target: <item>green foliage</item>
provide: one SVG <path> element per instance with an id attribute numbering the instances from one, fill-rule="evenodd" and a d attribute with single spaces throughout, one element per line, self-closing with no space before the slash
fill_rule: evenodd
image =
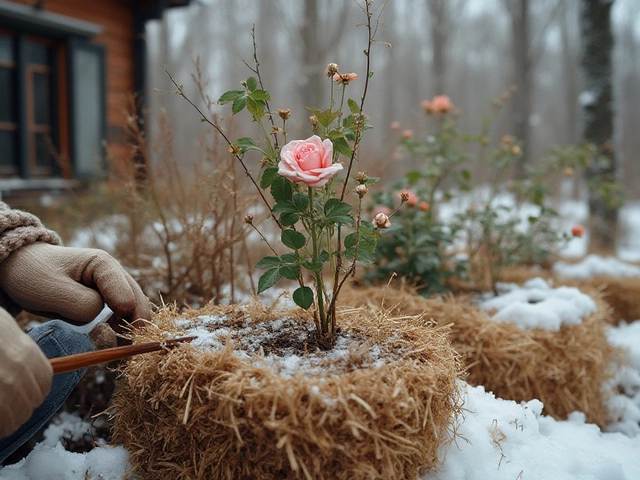
<path id="1" fill-rule="evenodd" d="M 324 334 L 334 334 L 326 329 L 334 324 L 335 302 L 343 280 L 338 284 L 337 278 L 345 279 L 355 271 L 356 262 L 373 264 L 380 230 L 373 225 L 361 220 L 362 196 L 357 194 L 355 205 L 348 202 L 347 190 L 338 195 L 332 178 L 321 188 L 309 187 L 303 183 L 293 182 L 279 174 L 280 151 L 278 143 L 287 144 L 286 127 L 289 111 L 277 111 L 284 125 L 276 127 L 275 118 L 269 110 L 270 94 L 260 86 L 259 77 L 251 77 L 240 83 L 243 88 L 224 92 L 217 102 L 222 105 L 231 103 L 231 114 L 235 115 L 246 109 L 254 122 L 258 124 L 263 134 L 260 141 L 244 137 L 230 142 L 229 151 L 242 161 L 248 151 L 259 151 L 262 156 L 259 178 L 254 183 L 261 189 L 268 190 L 274 203 L 270 206 L 271 214 L 281 230 L 280 244 L 290 252 L 279 256 L 272 246 L 273 254 L 258 261 L 257 268 L 265 270 L 258 281 L 258 293 L 262 293 L 284 279 L 297 281 L 301 286 L 294 291 L 293 301 L 304 310 L 315 306 Z M 323 140 L 330 139 L 332 146 L 332 161 L 337 164 L 342 156 L 342 161 L 353 162 L 364 131 L 371 128 L 357 101 L 345 97 L 348 82 L 339 86 L 341 97 L 339 107 L 332 97 L 329 109 L 308 108 L 312 114 L 314 133 Z M 331 271 L 330 278 L 335 282 L 330 290 L 324 285 L 323 274 L 327 265 Z M 355 185 L 373 185 L 377 180 L 361 175 Z M 307 276 L 315 282 L 315 291 L 304 284 Z M 344 185 L 350 184 L 347 177 Z"/>
<path id="2" fill-rule="evenodd" d="M 427 294 L 445 289 L 447 278 L 455 275 L 466 278 L 476 273 L 476 281 L 488 274 L 493 290 L 507 266 L 518 264 L 541 264 L 549 260 L 570 239 L 568 234 L 557 229 L 558 214 L 551 208 L 549 199 L 552 194 L 550 179 L 562 175 L 574 175 L 577 170 L 599 174 L 587 176 L 590 188 L 612 208 L 619 207 L 624 197 L 620 186 L 606 175 L 610 160 L 605 152 L 600 152 L 592 145 L 554 147 L 546 157 L 531 165 L 526 165 L 526 178 L 510 180 L 509 176 L 522 154 L 522 145 L 513 137 L 505 136 L 492 148 L 489 136 L 493 121 L 500 112 L 502 102 L 494 102 L 495 110 L 484 119 L 481 131 L 476 135 L 462 135 L 457 128 L 457 115 L 453 114 L 452 105 L 438 112 L 435 99 L 425 107 L 434 129 L 424 136 L 410 136 L 400 141 L 401 151 L 420 166 L 396 181 L 393 186 L 396 191 L 407 189 L 411 194 L 408 207 L 394 212 L 391 229 L 380 239 L 375 258 L 375 266 L 367 273 L 370 278 L 388 279 L 393 273 L 412 280 Z M 446 225 L 439 220 L 437 203 L 469 191 L 472 180 L 469 151 L 478 152 L 474 162 L 489 181 L 483 195 L 475 193 L 468 209 L 459 213 Z M 394 198 L 388 193 L 379 193 L 374 196 L 377 205 L 392 210 Z M 457 260 L 455 245 L 465 243 L 461 253 L 467 254 L 468 261 Z M 498 200 L 505 195 L 512 199 L 509 207 L 500 204 Z M 471 265 L 481 265 L 481 272 L 475 272 Z"/>

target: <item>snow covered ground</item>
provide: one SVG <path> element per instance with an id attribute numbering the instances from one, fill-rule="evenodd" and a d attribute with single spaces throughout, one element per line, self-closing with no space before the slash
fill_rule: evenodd
<path id="1" fill-rule="evenodd" d="M 640 318 L 609 328 L 608 338 L 614 344 L 624 348 L 629 352 L 629 365 L 621 368 L 613 382 L 622 391 L 611 399 L 610 406 L 620 420 L 602 431 L 595 425 L 585 423 L 584 413 L 575 412 L 565 421 L 558 421 L 541 414 L 543 406 L 539 400 L 533 400 L 522 404 L 496 398 L 481 387 L 463 385 L 466 409 L 458 432 L 460 436 L 442 455 L 443 461 L 438 470 L 423 475 L 421 480 L 533 480 L 537 479 L 616 480 L 640 480 Z M 49 427 L 44 439 L 27 458 L 14 465 L 0 469 L 0 480 L 84 480 L 88 479 L 121 480 L 129 466 L 127 462 L 128 454 L 122 447 L 100 446 L 85 454 L 67 453 L 57 441 L 66 429 L 68 435 L 80 435 L 90 426 L 76 417 L 68 414 L 59 418 L 59 424 Z M 511 300 L 506 304 L 486 302 L 486 309 L 497 309 L 497 321 L 517 321 L 526 318 L 528 322 L 520 327 L 558 329 L 562 325 L 574 323 L 592 310 L 590 299 L 574 289 L 558 289 L 537 278 L 522 287 L 505 286 Z M 618 251 L 617 258 L 588 257 L 573 265 L 559 264 L 557 268 L 572 268 L 562 274 L 582 278 L 604 274 L 616 277 L 634 276 L 639 268 L 624 262 L 640 260 L 640 205 L 631 205 L 622 210 L 621 221 L 626 232 Z M 584 256 L 586 243 L 585 238 L 572 240 L 564 254 L 578 258 Z M 569 205 L 564 213 L 570 223 L 584 223 L 579 214 L 585 209 Z M 526 299 L 536 295 L 535 310 Z"/>

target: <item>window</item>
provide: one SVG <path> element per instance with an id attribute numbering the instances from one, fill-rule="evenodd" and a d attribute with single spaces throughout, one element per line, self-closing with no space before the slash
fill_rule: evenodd
<path id="1" fill-rule="evenodd" d="M 104 169 L 102 145 L 106 124 L 104 48 L 76 35 L 61 36 L 57 34 L 52 36 L 35 35 L 37 28 L 27 29 L 3 28 L 0 24 L 0 178 L 43 179 L 61 177 L 87 178 Z"/>
<path id="2" fill-rule="evenodd" d="M 17 173 L 16 156 L 17 132 L 18 128 L 16 111 L 16 107 L 13 94 L 15 93 L 15 74 L 16 68 L 14 52 L 14 38 L 10 35 L 0 29 L 0 176 L 9 175 L 13 175 Z"/>

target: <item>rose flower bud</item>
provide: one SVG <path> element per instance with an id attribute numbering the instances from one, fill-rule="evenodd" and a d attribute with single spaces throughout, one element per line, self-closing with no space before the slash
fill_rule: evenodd
<path id="1" fill-rule="evenodd" d="M 391 223 L 388 216 L 384 213 L 380 212 L 374 218 L 374 224 L 379 228 L 389 228 L 391 225 Z"/>
<path id="2" fill-rule="evenodd" d="M 571 232 L 574 237 L 582 237 L 584 234 L 584 228 L 580 225 L 576 225 L 571 228 Z"/>
<path id="3" fill-rule="evenodd" d="M 403 203 L 405 202 L 410 206 L 416 206 L 418 203 L 418 197 L 414 192 L 404 189 L 400 194 L 400 198 Z"/>
<path id="4" fill-rule="evenodd" d="M 334 75 L 338 73 L 339 69 L 338 65 L 335 63 L 330 63 L 327 65 L 326 72 L 326 76 L 330 78 L 334 76 Z"/>
<path id="5" fill-rule="evenodd" d="M 425 212 L 429 210 L 430 206 L 428 202 L 424 201 L 422 202 L 420 202 L 419 207 L 420 210 Z"/>
<path id="6" fill-rule="evenodd" d="M 354 190 L 357 195 L 361 198 L 368 193 L 368 189 L 366 185 L 362 184 L 360 184 L 356 186 Z"/>
<path id="7" fill-rule="evenodd" d="M 289 119 L 291 113 L 291 109 L 278 109 L 277 112 L 280 117 L 285 121 Z"/>

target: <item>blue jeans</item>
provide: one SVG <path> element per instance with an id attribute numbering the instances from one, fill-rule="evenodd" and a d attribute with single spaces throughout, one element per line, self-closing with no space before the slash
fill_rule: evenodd
<path id="1" fill-rule="evenodd" d="M 87 370 L 83 369 L 54 376 L 50 392 L 44 401 L 34 412 L 30 419 L 26 422 L 15 432 L 8 437 L 0 438 L 0 463 L 26 442 L 57 412 Z M 52 320 L 32 329 L 28 334 L 38 345 L 48 358 L 53 358 L 91 351 L 95 349 L 88 335 L 74 330 L 72 326 L 60 320 Z"/>

